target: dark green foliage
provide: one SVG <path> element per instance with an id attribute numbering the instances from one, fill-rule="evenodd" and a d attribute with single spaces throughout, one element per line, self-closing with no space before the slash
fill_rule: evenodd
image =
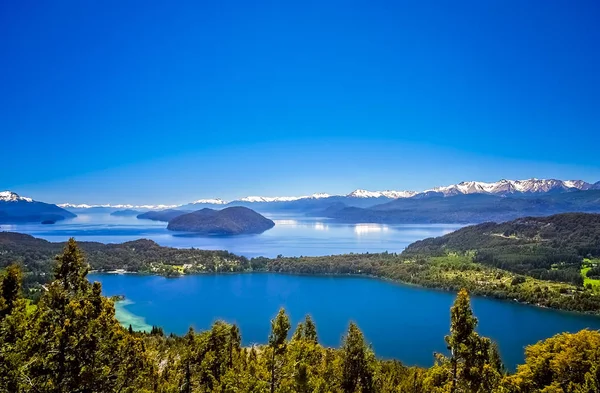
<path id="1" fill-rule="evenodd" d="M 209 251 L 193 249 L 179 249 L 159 246 L 155 242 L 148 240 L 139 240 L 120 244 L 106 244 L 91 242 L 80 242 L 79 245 L 88 262 L 91 269 L 98 271 L 107 271 L 122 269 L 132 272 L 153 273 L 166 273 L 169 268 L 188 266 L 185 272 L 192 273 L 228 271 L 244 271 L 250 268 L 248 260 L 225 251 Z M 24 278 L 24 288 L 40 289 L 40 284 L 48 283 L 51 279 L 55 256 L 61 252 L 66 243 L 53 243 L 27 235 L 7 232 L 1 232 L 0 237 L 0 269 L 14 262 L 19 262 L 23 267 L 25 273 Z"/>
<path id="2" fill-rule="evenodd" d="M 450 251 L 464 252 L 476 251 L 474 261 L 483 264 L 545 280 L 567 282 L 580 286 L 584 284 L 580 272 L 583 258 L 589 256 L 600 256 L 600 214 L 569 213 L 546 217 L 529 217 L 499 224 L 489 223 L 466 227 L 444 236 L 415 242 L 406 249 L 405 255 L 442 255 Z"/>
<path id="3" fill-rule="evenodd" d="M 271 228 L 275 225 L 273 221 L 250 209 L 245 207 L 230 207 L 220 210 L 216 210 L 205 208 L 194 212 L 181 215 L 170 220 L 167 229 L 175 231 L 184 231 L 210 235 L 229 235 L 252 234 L 261 233 Z"/>
<path id="4" fill-rule="evenodd" d="M 101 271 L 123 269 L 132 272 L 152 273 L 173 276 L 188 274 L 223 272 L 252 272 L 261 271 L 308 274 L 362 275 L 380 277 L 428 287 L 456 291 L 464 287 L 473 294 L 540 305 L 547 307 L 567 310 L 600 313 L 600 296 L 596 296 L 592 290 L 583 291 L 566 284 L 552 290 L 542 290 L 543 282 L 522 284 L 528 274 L 518 276 L 490 265 L 474 262 L 469 250 L 459 257 L 435 257 L 451 250 L 436 245 L 435 249 L 419 247 L 419 253 L 414 252 L 417 245 L 431 242 L 435 243 L 448 236 L 416 243 L 401 255 L 386 252 L 378 254 L 352 254 L 317 257 L 286 257 L 268 258 L 260 257 L 249 260 L 224 251 L 210 251 L 162 247 L 149 240 L 141 240 L 119 244 L 105 244 L 84 242 L 80 244 L 92 269 Z M 24 268 L 24 285 L 28 299 L 38 299 L 42 292 L 40 285 L 50 281 L 54 255 L 59 253 L 65 243 L 52 243 L 26 235 L 11 233 L 0 233 L 0 267 L 17 260 Z M 581 275 L 573 266 L 560 266 L 543 269 L 541 276 L 565 272 L 576 277 L 572 281 L 582 280 Z M 479 232 L 469 227 L 455 233 L 470 234 L 464 241 L 470 241 L 469 236 L 478 236 Z M 570 226 L 570 222 L 567 218 L 560 225 Z M 494 241 L 512 241 L 506 239 L 494 237 Z M 531 275 L 540 275 L 534 269 Z M 507 247 L 499 247 L 500 252 Z M 577 220 L 579 214 L 572 217 Z"/>
<path id="5" fill-rule="evenodd" d="M 9 265 L 0 281 L 0 320 L 12 312 L 21 296 L 22 272 L 18 265 L 13 264 Z"/>
<path id="6" fill-rule="evenodd" d="M 362 333 L 354 323 L 350 323 L 349 329 L 347 334 L 343 341 L 342 348 L 342 373 L 341 386 L 344 393 L 351 393 L 358 392 L 369 393 L 375 391 L 374 382 L 374 367 L 375 359 L 373 353 L 366 344 Z"/>
<path id="7" fill-rule="evenodd" d="M 590 278 L 596 279 L 600 279 L 600 267 L 598 266 L 596 266 L 587 271 L 586 276 Z"/>
<path id="8" fill-rule="evenodd" d="M 13 266 L 4 274 L 0 286 L 0 304 L 13 306 L 0 320 L 0 393 L 81 393 L 270 392 L 390 393 L 395 392 L 426 393 L 529 393 L 539 391 L 597 392 L 600 385 L 600 333 L 585 331 L 575 334 L 564 334 L 527 348 L 527 361 L 513 376 L 505 376 L 498 350 L 490 340 L 475 333 L 477 321 L 472 312 L 466 291 L 461 291 L 451 311 L 450 333 L 447 339 L 451 357 L 438 356 L 437 364 L 429 369 L 407 367 L 396 361 L 377 359 L 356 325 L 351 323 L 340 349 L 324 348 L 316 342 L 316 327 L 308 315 L 289 341 L 290 322 L 283 309 L 272 321 L 268 345 L 242 347 L 239 329 L 218 320 L 209 331 L 196 333 L 192 328 L 184 337 L 164 335 L 160 327 L 154 327 L 150 333 L 139 333 L 122 328 L 115 319 L 113 301 L 101 296 L 100 284 L 86 282 L 87 265 L 74 241 L 70 241 L 57 261 L 57 279 L 51 282 L 34 311 L 27 313 L 25 300 L 20 297 L 19 267 Z"/>

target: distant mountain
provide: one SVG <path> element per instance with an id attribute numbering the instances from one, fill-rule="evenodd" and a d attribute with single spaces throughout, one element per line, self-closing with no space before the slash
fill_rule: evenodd
<path id="1" fill-rule="evenodd" d="M 357 223 L 361 222 L 390 223 L 475 223 L 487 221 L 504 221 L 526 216 L 541 216 L 569 212 L 587 212 L 596 213 L 600 212 L 600 190 L 589 190 L 558 193 L 550 193 L 533 196 L 514 195 L 504 196 L 477 193 L 471 194 L 461 194 L 450 197 L 446 197 L 441 194 L 401 199 L 397 199 L 387 203 L 367 208 L 349 207 L 325 210 L 322 215 L 342 222 Z"/>
<path id="2" fill-rule="evenodd" d="M 62 208 L 66 209 L 70 211 L 90 211 L 95 210 L 99 212 L 112 212 L 118 210 L 128 209 L 147 210 L 161 210 L 170 209 L 180 206 L 178 205 L 161 205 L 163 204 L 153 205 L 148 204 L 146 205 L 118 204 L 113 205 L 111 204 L 83 204 L 64 203 L 56 205 Z"/>
<path id="3" fill-rule="evenodd" d="M 156 221 L 161 221 L 168 222 L 175 218 L 184 214 L 190 213 L 190 210 L 185 210 L 165 209 L 167 210 L 152 211 L 148 211 L 148 212 L 137 215 L 137 219 L 146 219 Z"/>
<path id="4" fill-rule="evenodd" d="M 136 210 L 130 209 L 127 209 L 123 210 L 118 210 L 110 213 L 111 216 L 136 216 L 142 214 L 143 214 L 143 212 Z"/>
<path id="5" fill-rule="evenodd" d="M 450 197 L 475 194 L 518 197 L 531 197 L 575 191 L 582 191 L 600 189 L 600 182 L 593 184 L 581 180 L 533 179 L 523 180 L 502 180 L 492 183 L 473 181 L 467 181 L 446 186 L 432 188 L 421 192 L 388 190 L 382 191 L 370 191 L 362 189 L 358 189 L 344 195 L 332 195 L 323 193 L 301 196 L 248 196 L 227 202 L 221 199 L 200 199 L 185 205 L 87 205 L 62 204 L 58 206 L 74 211 L 82 209 L 97 209 L 102 208 L 118 210 L 122 209 L 153 210 L 175 209 L 195 211 L 203 208 L 220 209 L 233 206 L 244 206 L 263 213 L 286 213 L 316 215 L 325 210 L 332 208 L 338 208 L 343 203 L 346 207 L 367 208 L 395 200 L 414 199 L 420 199 L 434 197 Z"/>
<path id="6" fill-rule="evenodd" d="M 445 196 L 451 196 L 463 194 L 490 194 L 499 195 L 522 194 L 538 194 L 579 190 L 587 190 L 592 189 L 595 185 L 579 180 L 573 180 L 539 179 L 532 178 L 527 180 L 508 180 L 504 179 L 497 182 L 491 183 L 473 181 L 463 182 L 449 186 L 439 187 L 424 191 L 423 194 L 439 193 Z"/>
<path id="7" fill-rule="evenodd" d="M 222 210 L 215 210 L 206 208 L 201 210 L 179 216 L 169 221 L 167 229 L 174 231 L 180 231 L 193 232 L 198 234 L 213 235 L 229 235 L 252 234 L 261 233 L 272 228 L 275 224 L 273 221 L 246 207 L 229 207 Z"/>
<path id="8" fill-rule="evenodd" d="M 55 205 L 36 201 L 30 198 L 22 197 L 15 193 L 10 191 L 4 191 L 0 193 L 0 224 L 4 224 L 44 222 L 48 223 L 76 217 L 76 215 Z"/>

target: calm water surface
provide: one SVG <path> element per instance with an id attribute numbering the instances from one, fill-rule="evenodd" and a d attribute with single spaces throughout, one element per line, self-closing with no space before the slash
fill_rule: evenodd
<path id="1" fill-rule="evenodd" d="M 443 235 L 461 227 L 460 225 L 437 224 L 411 225 L 356 224 L 341 224 L 318 218 L 267 215 L 277 223 L 274 228 L 259 235 L 224 237 L 204 237 L 178 233 L 166 230 L 166 223 L 147 220 L 139 220 L 134 217 L 115 217 L 108 214 L 80 214 L 75 219 L 57 222 L 53 225 L 30 224 L 26 225 L 0 225 L 0 231 L 14 231 L 28 234 L 51 241 L 64 241 L 71 237 L 81 241 L 95 241 L 105 243 L 117 243 L 144 238 L 155 240 L 159 245 L 182 248 L 221 249 L 249 257 L 261 256 L 274 257 L 280 254 L 286 256 L 317 256 L 346 253 L 383 252 L 400 252 L 408 245 L 416 240 Z"/>
<path id="2" fill-rule="evenodd" d="M 160 325 L 168 332 L 184 334 L 190 325 L 199 330 L 208 329 L 216 319 L 239 324 L 244 344 L 267 342 L 271 320 L 281 306 L 287 309 L 294 327 L 307 313 L 313 317 L 317 325 L 320 341 L 326 346 L 338 346 L 350 320 L 357 322 L 379 357 L 398 359 L 408 364 L 427 366 L 433 364 L 433 353 L 445 351 L 444 337 L 449 331 L 449 310 L 455 295 L 451 293 L 401 285 L 369 278 L 283 275 L 266 274 L 199 275 L 171 279 L 155 276 L 96 274 L 90 276 L 91 281 L 101 281 L 106 295 L 124 294 L 129 302 L 118 311 L 122 322 L 133 323 L 142 328 L 148 325 Z M 561 332 L 574 332 L 585 328 L 600 329 L 600 318 L 554 311 L 484 298 L 472 298 L 474 311 L 480 322 L 478 332 L 497 341 L 506 364 L 511 368 L 523 361 L 523 347 Z"/>
<path id="3" fill-rule="evenodd" d="M 448 332 L 449 310 L 454 294 L 405 286 L 372 279 L 278 275 L 272 274 L 241 274 L 212 276 L 190 276 L 174 279 L 152 276 L 122 275 L 93 275 L 90 279 L 101 281 L 107 295 L 124 294 L 128 299 L 117 307 L 117 316 L 123 322 L 142 329 L 150 325 L 162 325 L 167 332 L 184 334 L 190 326 L 206 330 L 217 318 L 239 324 L 245 344 L 265 342 L 269 332 L 270 320 L 282 306 L 288 310 L 294 325 L 308 313 L 316 320 L 322 344 L 338 347 L 350 320 L 356 321 L 380 357 L 400 359 L 408 364 L 432 365 L 433 351 L 445 351 L 443 337 Z M 420 239 L 442 235 L 461 227 L 457 225 L 413 225 L 339 224 L 326 219 L 301 217 L 269 216 L 277 223 L 274 228 L 260 235 L 229 237 L 201 237 L 177 234 L 166 230 L 166 223 L 100 214 L 80 214 L 77 218 L 52 225 L 1 225 L 0 229 L 25 233 L 52 241 L 64 241 L 71 237 L 81 241 L 116 243 L 144 238 L 152 239 L 161 245 L 181 248 L 222 249 L 245 256 L 315 256 L 355 252 L 400 252 L 409 244 Z M 574 332 L 586 327 L 600 329 L 600 319 L 591 317 L 558 312 L 488 299 L 475 298 L 472 305 L 480 321 L 480 332 L 497 340 L 506 363 L 511 367 L 523 360 L 523 347 L 564 331 Z"/>

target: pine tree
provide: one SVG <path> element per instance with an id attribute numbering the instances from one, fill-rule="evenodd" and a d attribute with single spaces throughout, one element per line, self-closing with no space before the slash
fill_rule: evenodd
<path id="1" fill-rule="evenodd" d="M 229 358 L 228 363 L 228 367 L 233 367 L 234 361 L 234 356 L 238 356 L 241 348 L 241 338 L 239 329 L 237 325 L 233 324 L 230 329 L 229 333 L 228 348 Z"/>
<path id="2" fill-rule="evenodd" d="M 305 339 L 312 342 L 316 344 L 318 343 L 318 338 L 317 334 L 316 327 L 310 315 L 306 315 L 304 325 L 304 333 Z"/>
<path id="3" fill-rule="evenodd" d="M 289 319 L 283 308 L 282 308 L 271 322 L 271 332 L 268 340 L 268 344 L 272 352 L 272 357 L 270 363 L 271 378 L 270 379 L 270 392 L 274 393 L 276 388 L 277 380 L 277 371 L 279 367 L 277 364 L 278 356 L 283 354 L 285 352 L 287 336 L 291 327 Z"/>
<path id="4" fill-rule="evenodd" d="M 28 348 L 28 354 L 31 359 L 23 373 L 31 386 L 35 386 L 34 391 L 59 393 L 76 392 L 112 392 L 119 383 L 120 369 L 125 366 L 123 360 L 123 343 L 126 333 L 115 318 L 113 301 L 101 295 L 101 285 L 97 283 L 91 284 L 87 279 L 88 267 L 75 241 L 71 238 L 65 247 L 63 254 L 57 257 L 57 265 L 55 269 L 56 279 L 48 286 L 48 290 L 42 297 L 34 315 L 30 328 L 32 332 Z M 135 362 L 133 358 L 129 357 L 128 362 Z"/>
<path id="5" fill-rule="evenodd" d="M 0 321 L 7 315 L 11 313 L 21 295 L 22 276 L 22 272 L 19 266 L 15 264 L 11 264 L 7 268 L 5 273 L 0 283 Z"/>
<path id="6" fill-rule="evenodd" d="M 362 393 L 374 392 L 373 381 L 374 377 L 371 363 L 373 360 L 371 352 L 365 343 L 363 334 L 356 325 L 352 322 L 349 327 L 348 333 L 344 339 L 342 347 L 342 388 L 345 393 L 355 393 L 359 388 Z"/>
<path id="7" fill-rule="evenodd" d="M 27 305 L 25 300 L 21 298 L 22 274 L 21 269 L 16 265 L 10 265 L 7 269 L 0 282 L 0 392 L 18 392 L 21 378 L 20 370 L 27 360 L 23 348 L 23 342 L 28 330 L 27 327 L 28 321 L 26 307 Z"/>
<path id="8" fill-rule="evenodd" d="M 472 311 L 468 292 L 462 289 L 458 294 L 451 311 L 450 335 L 445 338 L 451 355 L 448 360 L 450 367 L 450 392 L 479 392 L 483 384 L 489 389 L 499 381 L 502 371 L 502 365 L 497 348 L 488 338 L 480 337 L 475 331 L 478 322 Z M 441 357 L 441 363 L 446 362 L 445 358 Z"/>

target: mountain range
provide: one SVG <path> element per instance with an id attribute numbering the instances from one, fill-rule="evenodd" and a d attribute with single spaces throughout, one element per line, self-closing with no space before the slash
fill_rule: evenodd
<path id="1" fill-rule="evenodd" d="M 230 201 L 219 199 L 202 199 L 183 205 L 131 205 L 127 204 L 111 205 L 65 204 L 53 205 L 47 204 L 43 207 L 37 202 L 9 191 L 0 193 L 0 222 L 33 222 L 47 220 L 56 220 L 73 217 L 73 213 L 111 212 L 124 209 L 132 209 L 151 213 L 140 217 L 168 221 L 177 215 L 206 208 L 219 209 L 235 206 L 247 207 L 262 213 L 301 214 L 326 217 L 345 222 L 379 222 L 394 223 L 417 222 L 475 222 L 512 219 L 524 215 L 543 215 L 574 211 L 595 212 L 600 210 L 597 193 L 600 189 L 600 182 L 590 183 L 580 180 L 534 179 L 523 180 L 502 180 L 492 183 L 471 181 L 433 188 L 422 191 L 371 191 L 359 189 L 344 195 L 335 195 L 320 193 L 305 196 L 277 197 L 249 196 Z"/>
<path id="2" fill-rule="evenodd" d="M 14 192 L 4 191 L 0 193 L 0 224 L 25 223 L 41 223 L 50 224 L 60 220 L 76 217 L 76 215 L 66 210 L 55 205 L 36 201 L 30 198 L 20 196 Z"/>
<path id="3" fill-rule="evenodd" d="M 359 189 L 343 195 L 335 195 L 324 193 L 318 193 L 302 196 L 277 196 L 273 197 L 261 196 L 248 196 L 229 201 L 217 198 L 201 199 L 182 205 L 140 205 L 122 204 L 112 205 L 108 204 L 96 205 L 63 203 L 57 206 L 71 210 L 97 208 L 120 209 L 159 210 L 167 209 L 196 210 L 204 207 L 215 208 L 227 206 L 248 206 L 254 208 L 266 207 L 271 206 L 278 210 L 282 208 L 293 208 L 293 204 L 300 204 L 300 206 L 323 205 L 342 202 L 349 206 L 360 207 L 368 207 L 400 198 L 418 198 L 438 195 L 443 197 L 471 194 L 486 194 L 503 196 L 530 195 L 539 195 L 549 193 L 557 193 L 580 190 L 582 191 L 600 189 L 600 181 L 596 183 L 589 183 L 581 180 L 533 179 L 523 180 L 508 180 L 504 179 L 494 182 L 467 181 L 451 185 L 432 188 L 422 191 L 397 190 L 374 191 Z"/>

